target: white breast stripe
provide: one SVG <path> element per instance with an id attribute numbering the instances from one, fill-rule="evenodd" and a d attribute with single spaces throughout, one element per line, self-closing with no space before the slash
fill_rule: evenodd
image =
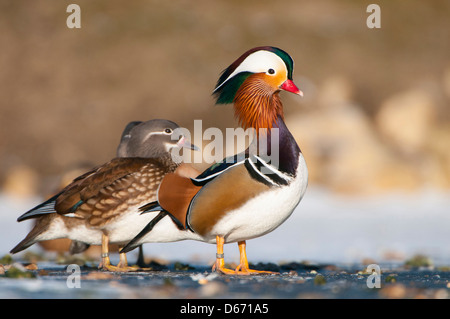
<path id="1" fill-rule="evenodd" d="M 288 182 L 292 181 L 292 178 L 289 176 L 287 176 L 279 171 L 274 167 L 271 165 L 270 165 L 258 156 L 256 155 L 252 155 L 256 158 L 267 168 L 273 172 L 280 177 Z"/>
<path id="2" fill-rule="evenodd" d="M 200 179 L 194 178 L 192 178 L 190 179 L 196 182 L 202 182 L 213 178 L 221 174 L 231 168 L 235 167 L 237 165 L 243 164 L 245 161 L 245 159 L 232 165 L 223 170 L 216 173 L 212 174 Z"/>
<path id="3" fill-rule="evenodd" d="M 270 178 L 258 170 L 254 164 L 249 158 L 248 161 L 248 162 L 255 172 L 259 175 L 265 180 L 274 186 L 277 186 L 277 184 L 273 182 Z"/>

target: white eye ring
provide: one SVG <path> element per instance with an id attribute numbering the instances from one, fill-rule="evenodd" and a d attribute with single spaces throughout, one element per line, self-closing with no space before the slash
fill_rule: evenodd
<path id="1" fill-rule="evenodd" d="M 273 75 L 276 73 L 274 69 L 272 68 L 270 68 L 267 72 L 268 74 Z"/>
<path id="2" fill-rule="evenodd" d="M 169 128 L 167 128 L 164 130 L 164 134 L 165 134 L 169 135 L 173 133 L 173 130 Z"/>

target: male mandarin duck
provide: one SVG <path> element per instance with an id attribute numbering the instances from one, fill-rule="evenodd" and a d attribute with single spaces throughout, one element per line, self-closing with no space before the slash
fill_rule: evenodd
<path id="1" fill-rule="evenodd" d="M 283 108 L 279 94 L 283 90 L 302 96 L 303 94 L 293 82 L 293 60 L 285 51 L 274 47 L 258 47 L 245 52 L 222 73 L 213 92 L 218 104 L 233 103 L 236 116 L 244 129 L 251 128 L 256 129 L 256 137 L 247 150 L 212 166 L 195 178 L 188 178 L 176 173 L 169 173 L 163 179 L 158 191 L 158 202 L 148 204 L 147 211 L 162 210 L 159 216 L 170 214 L 190 237 L 217 245 L 216 261 L 212 269 L 227 274 L 269 273 L 249 269 L 246 253 L 246 240 L 258 237 L 273 231 L 289 217 L 302 198 L 307 188 L 308 173 L 305 161 L 300 148 L 284 123 Z M 240 250 L 240 263 L 236 270 L 226 269 L 224 261 L 223 244 L 237 242 Z M 139 235 L 121 250 L 126 252 L 146 241 L 156 227 L 154 219 Z M 278 163 L 269 162 L 265 155 L 278 155 Z M 262 140 L 268 140 L 265 148 L 260 147 Z"/>
<path id="2" fill-rule="evenodd" d="M 120 253 L 120 263 L 116 266 L 111 265 L 109 257 L 109 243 L 122 245 L 128 242 L 139 233 L 144 225 L 154 218 L 155 215 L 139 214 L 138 210 L 143 204 L 156 200 L 156 191 L 162 179 L 167 173 L 174 172 L 178 169 L 182 170 L 185 164 L 181 164 L 181 157 L 175 155 L 180 148 L 197 149 L 183 135 L 179 135 L 176 130 L 179 126 L 175 123 L 167 120 L 153 120 L 142 123 L 130 123 L 122 137 L 122 141 L 127 140 L 119 146 L 118 154 L 125 157 L 116 157 L 109 162 L 95 168 L 80 176 L 53 197 L 22 215 L 18 218 L 18 222 L 36 217 L 38 221 L 25 239 L 12 249 L 10 253 L 16 253 L 40 241 L 59 238 L 67 238 L 90 245 L 102 245 L 102 262 L 100 267 L 106 270 L 115 271 L 135 270 L 135 267 L 128 267 L 125 253 Z"/>

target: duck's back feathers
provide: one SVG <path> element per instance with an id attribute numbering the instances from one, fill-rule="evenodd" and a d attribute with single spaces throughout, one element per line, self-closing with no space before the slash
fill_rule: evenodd
<path id="1" fill-rule="evenodd" d="M 114 191 L 119 191 L 124 189 L 132 183 L 130 176 L 143 166 L 147 160 L 139 158 L 116 158 L 111 161 L 90 171 L 76 179 L 64 189 L 58 197 L 56 201 L 55 209 L 60 214 L 64 214 L 73 213 L 81 203 L 85 203 L 91 198 L 98 196 L 101 192 L 107 196 L 112 196 Z"/>
<path id="2" fill-rule="evenodd" d="M 175 170 L 176 165 L 162 165 L 160 160 L 141 158 L 116 158 L 101 166 L 97 167 L 75 179 L 72 183 L 67 186 L 58 194 L 19 217 L 19 221 L 52 213 L 56 213 L 70 217 L 85 219 L 92 226 L 101 226 L 108 222 L 127 209 L 129 205 L 137 205 L 139 201 L 156 201 L 156 191 L 164 175 Z"/>
<path id="3" fill-rule="evenodd" d="M 20 222 L 28 219 L 40 217 L 40 216 L 52 213 L 55 213 L 56 211 L 54 207 L 55 206 L 55 202 L 60 193 L 57 194 L 46 201 L 31 209 L 23 214 L 19 217 L 18 217 L 17 221 Z"/>

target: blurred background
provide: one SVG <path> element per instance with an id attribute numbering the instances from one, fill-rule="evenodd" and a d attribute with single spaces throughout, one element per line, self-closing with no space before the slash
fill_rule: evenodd
<path id="1" fill-rule="evenodd" d="M 369 29 L 366 24 L 368 5 L 374 1 L 187 1 L 62 1 L 40 0 L 30 2 L 3 0 L 0 4 L 0 229 L 1 235 L 0 254 L 5 253 L 27 233 L 31 224 L 14 222 L 18 216 L 55 191 L 64 175 L 76 168 L 85 168 L 106 162 L 114 156 L 122 130 L 129 121 L 168 118 L 191 130 L 195 119 L 203 119 L 203 127 L 237 127 L 231 106 L 215 106 L 211 94 L 220 72 L 245 51 L 255 46 L 272 45 L 286 50 L 295 60 L 294 81 L 304 93 L 304 99 L 282 92 L 287 124 L 299 143 L 309 167 L 309 189 L 293 217 L 273 233 L 255 241 L 254 254 L 261 259 L 272 259 L 263 253 L 270 244 L 277 245 L 275 259 L 353 260 L 362 258 L 401 259 L 417 253 L 429 254 L 438 260 L 449 260 L 450 118 L 450 1 L 377 1 L 381 8 L 381 29 Z M 81 7 L 81 29 L 68 29 L 66 7 L 74 2 Z M 182 243 L 171 247 L 199 247 L 192 255 L 200 256 L 205 246 L 199 243 Z M 167 258 L 173 257 L 166 248 L 154 248 L 155 254 L 165 253 Z M 207 255 L 215 248 L 208 246 Z"/>

